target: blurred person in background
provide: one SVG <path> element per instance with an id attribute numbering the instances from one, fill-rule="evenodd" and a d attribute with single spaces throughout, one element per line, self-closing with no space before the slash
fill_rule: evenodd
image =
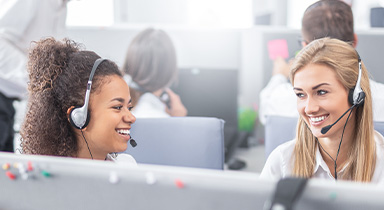
<path id="1" fill-rule="evenodd" d="M 66 6 L 67 0 L 0 0 L 0 94 L 0 151 L 14 152 L 14 145 L 13 141 L 14 137 L 15 110 L 14 103 L 16 101 L 25 99 L 27 95 L 27 69 L 26 69 L 28 49 L 30 48 L 31 42 L 39 40 L 43 37 L 50 36 L 56 36 L 64 34 L 67 9 Z M 24 104 L 21 109 L 25 109 Z"/>
<path id="2" fill-rule="evenodd" d="M 301 31 L 302 35 L 301 44 L 304 47 L 314 40 L 326 37 L 335 38 L 349 43 L 351 46 L 356 47 L 358 42 L 357 36 L 354 32 L 354 25 L 353 14 L 350 6 L 343 1 L 333 0 L 322 0 L 316 2 L 308 7 L 304 13 L 302 21 L 302 27 Z M 296 96 L 292 90 L 293 88 L 288 79 L 290 68 L 288 63 L 282 58 L 274 60 L 273 75 L 266 87 L 260 92 L 260 119 L 261 123 L 265 124 L 268 115 L 273 115 L 291 117 L 298 117 L 299 115 L 296 109 Z M 384 121 L 384 109 L 380 108 L 384 106 L 384 95 L 380 93 L 384 91 L 384 84 L 376 82 L 370 79 L 370 87 L 372 91 L 373 105 L 373 113 L 374 121 Z"/>
<path id="3" fill-rule="evenodd" d="M 169 36 L 162 30 L 149 28 L 140 32 L 132 41 L 127 51 L 123 71 L 127 74 L 126 79 L 130 87 L 132 102 L 134 107 L 132 111 L 137 118 L 151 118 L 177 116 L 187 116 L 187 110 L 180 100 L 180 97 L 169 88 L 177 80 L 178 72 L 176 54 L 174 46 Z"/>

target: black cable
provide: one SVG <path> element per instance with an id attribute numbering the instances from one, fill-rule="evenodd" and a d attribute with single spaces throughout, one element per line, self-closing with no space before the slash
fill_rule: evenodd
<path id="1" fill-rule="evenodd" d="M 91 151 L 89 147 L 86 139 L 83 133 L 82 129 L 80 129 L 83 137 L 85 141 L 89 152 L 92 159 L 93 161 L 93 157 Z"/>
<path id="2" fill-rule="evenodd" d="M 343 128 L 342 136 L 339 144 L 338 150 L 336 156 L 336 157 L 334 160 L 332 157 L 322 146 L 318 140 L 318 138 L 316 138 L 317 141 L 320 147 L 334 162 L 335 179 L 336 181 L 337 179 L 337 161 L 340 150 L 343 137 L 344 132 L 348 121 L 352 112 L 352 108 L 351 111 L 350 111 L 345 124 Z"/>

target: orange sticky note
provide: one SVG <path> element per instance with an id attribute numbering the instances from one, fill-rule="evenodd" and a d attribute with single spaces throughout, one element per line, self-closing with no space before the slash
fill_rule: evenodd
<path id="1" fill-rule="evenodd" d="M 284 39 L 275 39 L 277 40 L 272 40 L 268 42 L 268 47 L 269 57 L 271 60 L 275 60 L 277 57 L 288 58 L 289 54 L 288 52 L 288 48 L 287 41 Z"/>

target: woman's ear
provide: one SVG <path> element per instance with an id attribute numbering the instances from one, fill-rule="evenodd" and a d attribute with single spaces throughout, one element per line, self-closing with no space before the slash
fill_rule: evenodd
<path id="1" fill-rule="evenodd" d="M 72 111 L 75 107 L 76 106 L 72 106 L 68 108 L 67 111 L 67 120 L 71 123 L 70 119 L 70 115 Z"/>
<path id="2" fill-rule="evenodd" d="M 358 38 L 355 32 L 354 35 L 354 39 L 353 43 L 352 43 L 354 48 L 358 47 L 357 46 L 358 40 Z"/>
<path id="3" fill-rule="evenodd" d="M 303 48 L 308 45 L 307 44 L 305 41 L 301 41 L 302 48 Z"/>

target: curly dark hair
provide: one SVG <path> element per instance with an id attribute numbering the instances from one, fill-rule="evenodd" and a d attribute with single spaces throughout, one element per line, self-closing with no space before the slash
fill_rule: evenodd
<path id="1" fill-rule="evenodd" d="M 74 129 L 69 122 L 67 116 L 67 110 L 72 106 L 82 106 L 84 103 L 84 98 L 88 79 L 94 63 L 100 56 L 91 51 L 83 51 L 81 45 L 71 40 L 67 39 L 59 41 L 52 38 L 48 38 L 36 42 L 34 47 L 30 50 L 28 66 L 29 80 L 28 90 L 29 94 L 27 112 L 20 133 L 22 138 L 21 143 L 22 153 L 59 156 L 68 156 L 75 157 L 78 151 L 77 140 Z M 122 73 L 114 62 L 108 60 L 101 63 L 95 73 L 92 86 L 91 95 L 99 90 L 101 85 L 108 81 L 107 76 L 117 75 L 122 77 Z"/>

